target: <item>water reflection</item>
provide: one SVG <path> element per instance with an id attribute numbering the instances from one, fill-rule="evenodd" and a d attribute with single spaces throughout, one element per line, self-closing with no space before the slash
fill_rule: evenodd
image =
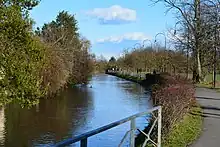
<path id="1" fill-rule="evenodd" d="M 104 75 L 94 75 L 88 86 L 71 87 L 60 93 L 60 95 L 55 98 L 49 99 L 42 99 L 38 105 L 30 109 L 22 108 L 15 104 L 8 105 L 4 108 L 0 109 L 0 145 L 8 147 L 33 146 L 43 146 L 52 144 L 66 138 L 72 137 L 110 123 L 136 113 L 144 111 L 150 107 L 149 96 L 145 94 L 145 90 L 137 84 L 120 79 L 112 76 Z M 125 124 L 96 136 L 90 138 L 88 143 L 92 146 L 110 146 L 108 147 L 116 146 L 120 141 L 124 134 L 129 128 L 129 124 Z M 143 125 L 143 120 L 138 123 Z M 93 88 L 89 88 L 91 84 Z"/>
<path id="2" fill-rule="evenodd" d="M 5 110 L 5 117 L 6 121 L 5 128 L 5 141 L 4 146 L 8 146 L 10 147 L 17 146 L 15 147 L 22 146 L 30 146 L 34 144 L 40 145 L 50 143 L 63 139 L 67 137 L 71 137 L 73 132 L 77 130 L 77 128 L 84 124 L 90 117 L 89 110 L 92 109 L 92 95 L 87 89 L 83 88 L 69 88 L 64 91 L 60 96 L 54 99 L 41 100 L 38 106 L 34 107 L 30 109 L 24 109 L 15 104 L 9 104 Z M 72 127 L 74 123 L 76 127 Z"/>

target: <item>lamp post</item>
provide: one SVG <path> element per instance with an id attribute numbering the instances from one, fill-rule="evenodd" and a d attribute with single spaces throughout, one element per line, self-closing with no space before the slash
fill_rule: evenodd
<path id="1" fill-rule="evenodd" d="M 155 40 L 155 44 L 156 42 L 156 37 L 159 35 L 163 35 L 165 39 L 165 44 L 164 42 L 165 46 L 165 51 L 166 49 L 166 37 L 165 33 L 158 33 L 157 35 L 156 33 Z"/>
<path id="2" fill-rule="evenodd" d="M 155 44 L 156 42 L 156 37 L 159 35 L 163 35 L 165 40 L 165 44 L 164 42 L 165 48 L 165 52 L 166 50 L 166 37 L 165 33 L 161 33 L 163 32 L 156 34 L 155 39 Z M 163 71 L 167 71 L 166 70 L 164 66 L 163 64 Z M 158 50 L 157 49 L 157 51 L 158 51 Z M 167 65 L 166 64 L 166 66 L 167 66 Z"/>
<path id="3" fill-rule="evenodd" d="M 135 43 L 137 44 L 134 44 L 134 49 L 139 48 L 137 47 L 141 48 L 143 46 L 139 43 Z"/>
<path id="4" fill-rule="evenodd" d="M 152 48 L 152 41 L 148 39 L 145 39 L 143 42 L 143 49 L 145 46 L 145 42 L 147 41 L 151 43 L 151 50 Z"/>
<path id="5" fill-rule="evenodd" d="M 139 43 L 135 43 L 137 44 L 134 44 L 134 52 L 135 50 L 135 49 L 139 47 L 140 48 L 143 46 Z M 137 66 L 136 69 L 137 75 L 139 72 L 139 68 Z M 138 59 L 138 58 L 135 57 L 135 59 L 139 60 Z"/>
<path id="6" fill-rule="evenodd" d="M 143 48 L 146 46 L 144 46 L 146 41 L 150 42 L 151 44 L 151 50 L 152 48 L 152 41 L 148 39 L 145 39 L 143 42 Z M 147 63 L 146 52 L 145 54 L 145 72 L 147 68 Z"/>

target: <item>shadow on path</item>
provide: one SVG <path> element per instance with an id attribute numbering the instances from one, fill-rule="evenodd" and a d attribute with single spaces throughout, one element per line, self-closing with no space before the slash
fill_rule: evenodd
<path id="1" fill-rule="evenodd" d="M 202 109 L 207 110 L 216 110 L 220 111 L 220 108 L 211 106 L 201 106 Z"/>
<path id="2" fill-rule="evenodd" d="M 200 99 L 209 100 L 220 100 L 220 98 L 216 98 L 204 97 L 196 97 L 196 99 Z"/>
<path id="3" fill-rule="evenodd" d="M 220 108 L 208 106 L 199 106 L 203 109 L 203 113 L 202 114 L 197 112 L 192 112 L 189 114 L 194 115 L 199 115 L 203 117 L 210 117 L 220 119 Z M 217 113 L 211 112 L 213 113 L 209 112 L 204 112 L 204 110 L 212 110 L 219 111 L 219 113 Z"/>
<path id="4" fill-rule="evenodd" d="M 207 118 L 208 117 L 216 119 L 220 119 L 220 114 L 210 113 L 206 113 L 204 112 L 203 114 L 193 113 L 189 113 L 192 115 L 196 115 L 194 116 L 198 115 L 204 117 L 202 118 Z"/>
<path id="5" fill-rule="evenodd" d="M 219 137 L 220 131 L 220 93 L 214 90 L 206 88 L 196 88 L 196 92 L 195 96 L 198 102 L 203 110 L 203 113 L 199 113 L 195 112 L 190 114 L 194 115 L 198 115 L 202 116 L 204 120 L 202 130 L 201 136 L 190 146 L 193 147 L 219 147 L 220 145 L 220 141 Z"/>

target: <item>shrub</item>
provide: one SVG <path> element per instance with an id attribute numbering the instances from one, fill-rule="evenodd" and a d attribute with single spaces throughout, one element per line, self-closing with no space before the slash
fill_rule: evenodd
<path id="1" fill-rule="evenodd" d="M 66 67 L 64 64 L 62 57 L 62 55 L 50 48 L 52 47 L 47 45 L 46 53 L 45 53 L 47 57 L 44 68 L 42 68 L 41 73 L 41 75 L 43 79 L 42 86 L 46 88 L 47 88 L 48 96 L 53 94 L 57 92 L 62 88 L 67 85 L 68 80 L 70 73 L 66 68 Z"/>
<path id="2" fill-rule="evenodd" d="M 39 98 L 45 95 L 45 89 L 43 89 L 41 83 L 42 79 L 39 73 L 44 64 L 45 58 L 45 49 L 43 45 L 40 40 L 34 37 L 32 32 L 30 31 L 31 27 L 31 20 L 27 18 L 24 18 L 24 14 L 22 14 L 18 6 L 14 5 L 13 6 L 7 5 L 5 7 L 1 7 L 0 12 L 0 21 L 1 19 L 0 28 L 0 69 L 1 73 L 0 84 L 0 104 L 4 104 L 11 101 L 18 101 L 20 104 L 29 105 L 35 104 Z"/>
<path id="3" fill-rule="evenodd" d="M 154 105 L 161 105 L 162 107 L 162 122 L 163 126 L 162 128 L 163 136 L 166 136 L 167 134 L 176 122 L 182 118 L 183 116 L 195 102 L 194 93 L 195 92 L 194 87 L 190 82 L 184 79 L 181 79 L 181 77 L 173 77 L 169 75 L 161 75 L 160 78 L 160 82 L 152 87 L 152 97 Z"/>
<path id="4" fill-rule="evenodd" d="M 13 101 L 17 101 L 24 106 L 28 106 L 37 103 L 39 98 L 56 92 L 69 83 L 77 84 L 86 81 L 92 69 L 90 59 L 91 59 L 89 54 L 90 42 L 85 38 L 80 38 L 78 31 L 77 22 L 73 16 L 64 11 L 59 13 L 56 20 L 48 24 L 45 24 L 41 33 L 39 30 L 33 33 L 32 26 L 33 21 L 29 18 L 29 14 L 28 10 L 37 5 L 39 1 L 37 0 L 23 0 L 15 3 L 8 1 L 0 2 L 0 46 L 0 105 Z"/>

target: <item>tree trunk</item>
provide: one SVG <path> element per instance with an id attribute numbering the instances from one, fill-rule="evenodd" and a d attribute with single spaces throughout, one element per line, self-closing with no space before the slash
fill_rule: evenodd
<path id="1" fill-rule="evenodd" d="M 200 35 L 201 31 L 201 24 L 200 9 L 201 11 L 200 6 L 200 0 L 196 0 L 194 1 L 195 9 L 195 20 L 196 18 L 195 25 L 195 51 L 193 51 L 197 53 L 194 53 L 194 64 L 193 69 L 194 67 L 193 72 L 193 78 L 194 82 L 199 83 L 201 79 L 202 72 L 201 63 L 201 59 L 200 55 L 201 49 Z"/>
<path id="2" fill-rule="evenodd" d="M 198 74 L 198 78 L 196 82 L 200 82 L 202 78 L 202 72 L 201 63 L 200 58 L 201 60 L 200 55 L 200 48 L 198 48 L 197 56 L 197 60 Z"/>
<path id="3" fill-rule="evenodd" d="M 198 73 L 197 70 L 198 72 L 197 66 L 198 68 L 197 64 L 198 66 L 197 62 L 198 64 L 197 60 L 197 43 L 195 46 L 196 48 L 194 49 L 193 50 L 193 82 L 196 83 L 198 82 L 197 77 L 198 79 Z"/>

